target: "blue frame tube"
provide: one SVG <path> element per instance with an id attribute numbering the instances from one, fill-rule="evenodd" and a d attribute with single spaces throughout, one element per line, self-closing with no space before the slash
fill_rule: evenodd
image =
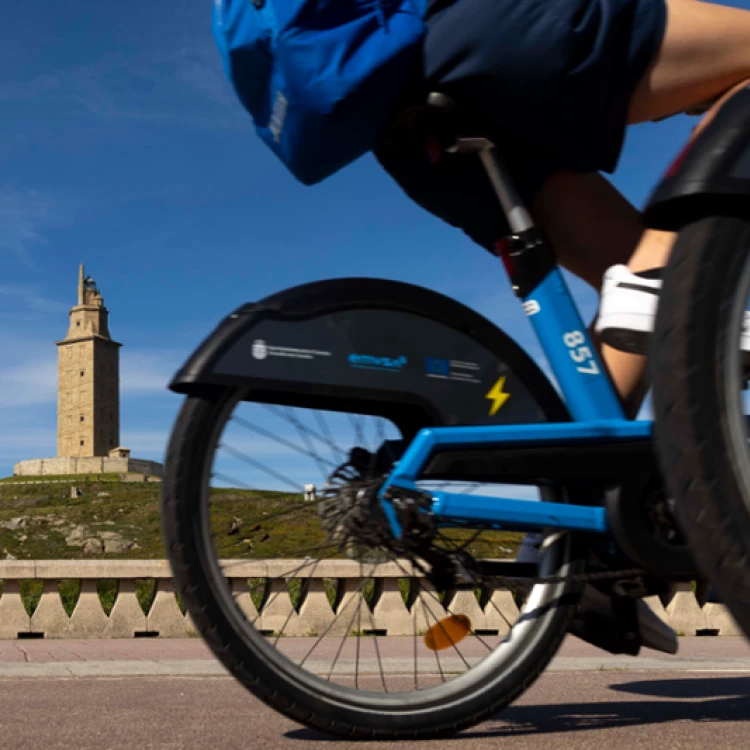
<path id="1" fill-rule="evenodd" d="M 416 490 L 416 482 L 434 450 L 467 447 L 589 443 L 651 440 L 652 423 L 627 420 L 618 397 L 593 344 L 559 268 L 553 267 L 523 300 L 523 306 L 554 372 L 574 422 L 536 425 L 512 425 L 423 429 L 419 432 L 379 492 L 379 498 L 395 536 L 400 538 L 401 528 L 395 508 L 385 495 L 392 488 Z M 489 523 L 498 528 L 521 530 L 552 528 L 606 533 L 608 529 L 605 508 L 597 507 L 441 492 L 431 492 L 435 523 L 471 524 Z"/>
<path id="2" fill-rule="evenodd" d="M 384 495 L 390 488 L 417 489 L 416 482 L 429 459 L 436 449 L 488 446 L 520 446 L 566 444 L 591 444 L 642 441 L 650 442 L 652 438 L 652 421 L 612 420 L 524 425 L 477 426 L 423 429 L 417 435 L 380 491 L 379 497 L 395 536 L 400 538 L 401 528 L 393 505 Z M 467 524 L 490 523 L 498 528 L 518 531 L 547 528 L 606 533 L 608 529 L 605 508 L 595 506 L 564 504 L 443 492 L 432 492 L 434 521 L 439 524 L 444 522 Z"/>
<path id="3" fill-rule="evenodd" d="M 598 420 L 621 420 L 625 418 L 622 407 L 579 313 L 560 270 L 554 267 L 529 295 L 524 298 L 524 309 L 527 314 L 559 384 L 572 417 L 577 421 Z"/>
<path id="4" fill-rule="evenodd" d="M 582 506 L 550 502 L 522 500 L 490 496 L 482 496 L 435 492 L 433 496 L 433 511 L 436 517 L 452 525 L 464 523 L 469 524 L 483 521 L 491 524 L 496 528 L 518 531 L 535 530 L 542 528 L 548 528 L 605 533 L 607 529 L 606 511 L 603 507 Z M 497 522 L 498 515 L 510 520 L 503 522 Z"/>

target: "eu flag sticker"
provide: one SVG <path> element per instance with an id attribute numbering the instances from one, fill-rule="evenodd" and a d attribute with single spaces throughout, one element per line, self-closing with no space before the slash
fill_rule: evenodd
<path id="1" fill-rule="evenodd" d="M 450 373 L 450 367 L 449 360 L 440 358 L 427 357 L 425 367 L 427 376 L 445 377 L 449 377 Z"/>

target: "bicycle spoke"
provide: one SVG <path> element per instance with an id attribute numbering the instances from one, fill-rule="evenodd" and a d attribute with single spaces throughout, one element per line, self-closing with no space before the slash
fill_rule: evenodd
<path id="1" fill-rule="evenodd" d="M 345 457 L 348 456 L 348 452 L 341 449 L 332 442 L 329 443 L 327 439 L 308 427 L 300 423 L 292 416 L 286 413 L 283 409 L 287 409 L 289 407 L 279 407 L 266 404 L 265 407 L 277 416 L 291 424 L 297 429 L 312 437 L 314 437 L 322 442 L 327 444 Z"/>
<path id="2" fill-rule="evenodd" d="M 455 617 L 456 615 L 446 606 L 442 603 L 436 593 L 428 589 L 423 589 L 424 593 L 430 596 L 440 606 L 444 608 L 449 615 Z M 471 633 L 477 641 L 479 641 L 488 651 L 492 651 L 492 647 L 488 644 L 472 629 Z M 398 560 L 393 560 L 402 571 L 405 570 Z"/>
<path id="3" fill-rule="evenodd" d="M 389 692 L 385 681 L 385 677 L 378 642 L 378 636 L 376 632 L 375 624 L 372 611 L 371 612 L 368 606 L 368 614 L 373 635 L 373 642 L 378 663 L 379 671 L 384 692 Z"/>
<path id="4" fill-rule="evenodd" d="M 282 627 L 279 631 L 276 639 L 273 645 L 276 645 L 284 632 L 292 616 L 296 611 L 293 603 L 290 607 L 289 613 Z M 277 576 L 285 579 L 285 585 L 290 596 L 290 605 L 291 603 L 291 591 L 289 588 L 290 581 L 284 576 Z M 321 561 L 317 560 L 314 564 L 312 569 L 310 572 L 310 577 Z M 291 580 L 296 580 L 296 578 L 292 578 Z"/>
<path id="5" fill-rule="evenodd" d="M 299 665 L 302 666 L 313 652 L 316 648 L 332 629 L 339 617 L 348 606 L 350 602 L 348 602 L 341 611 L 321 634 L 317 638 L 317 639 L 305 655 Z M 353 617 L 349 624 L 350 627 L 353 621 Z"/>
<path id="6" fill-rule="evenodd" d="M 361 418 L 357 415 L 347 414 L 347 416 L 354 430 L 355 438 L 357 444 L 363 447 L 367 447 L 365 444 Z"/>
<path id="7" fill-rule="evenodd" d="M 335 468 L 335 465 L 332 465 L 320 456 L 314 448 L 307 434 L 308 430 L 291 412 L 291 408 L 288 408 L 290 422 L 297 430 L 300 438 L 303 442 L 308 451 L 308 455 L 312 458 L 322 475 L 325 481 L 328 477 L 331 471 L 325 468 L 327 463 L 329 467 Z"/>
<path id="8" fill-rule="evenodd" d="M 221 444 L 221 447 L 234 457 L 256 468 L 286 484 L 293 487 L 299 494 L 304 494 L 304 487 L 295 483 L 274 470 L 267 467 L 258 461 L 247 456 L 225 444 Z"/>
<path id="9" fill-rule="evenodd" d="M 503 612 L 500 610 L 494 602 L 492 602 L 492 597 L 490 597 L 488 602 L 511 630 L 513 625 Z M 478 580 L 475 574 L 471 571 L 467 571 L 471 577 L 473 582 L 478 586 L 476 587 L 484 588 L 484 580 Z M 478 635 L 476 635 L 477 638 L 481 641 Z"/>
<path id="10" fill-rule="evenodd" d="M 339 463 L 346 458 L 347 453 L 336 445 L 329 428 L 322 415 L 317 409 L 313 414 L 318 425 L 324 434 L 322 439 L 330 448 L 335 462 Z M 336 453 L 339 453 L 339 459 L 336 458 Z"/>
<path id="11" fill-rule="evenodd" d="M 347 637 L 348 637 L 348 632 L 351 628 L 353 624 L 355 618 L 357 614 L 356 608 L 353 614 L 347 625 L 347 631 L 342 638 L 341 642 L 337 651 L 336 656 L 332 664 L 328 675 L 326 679 L 329 681 L 333 673 L 334 669 L 342 650 Z"/>
<path id="12" fill-rule="evenodd" d="M 446 681 L 445 678 L 440 661 L 437 648 L 432 650 L 435 656 L 437 667 L 443 683 Z M 422 607 L 425 618 L 425 623 L 429 631 L 429 621 L 427 608 L 422 597 L 418 597 Z"/>
<path id="13" fill-rule="evenodd" d="M 286 572 L 276 576 L 276 578 L 283 578 L 285 579 L 300 571 L 310 565 L 317 565 L 322 561 L 332 558 L 336 554 L 336 550 L 334 552 L 315 561 L 305 561 L 300 565 Z M 275 601 L 282 592 L 278 591 L 264 603 L 264 609 Z M 252 620 L 253 626 L 262 615 L 263 614 L 259 611 L 257 617 Z"/>
<path id="14" fill-rule="evenodd" d="M 292 450 L 310 458 L 328 467 L 332 470 L 336 468 L 337 464 L 322 458 L 316 453 L 310 451 L 272 433 L 239 417 L 233 417 L 232 421 L 271 440 Z M 329 472 L 323 474 L 326 478 Z"/>
<path id="15" fill-rule="evenodd" d="M 355 687 L 359 688 L 359 669 L 360 647 L 362 635 L 361 622 L 361 611 L 362 603 L 364 600 L 364 595 L 363 590 L 360 590 L 360 595 L 357 610 L 357 632 L 356 645 L 355 668 Z M 360 560 L 360 580 L 363 581 L 362 572 L 362 564 Z"/>

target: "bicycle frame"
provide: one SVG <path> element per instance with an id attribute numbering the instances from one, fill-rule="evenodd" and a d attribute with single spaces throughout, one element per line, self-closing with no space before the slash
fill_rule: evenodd
<path id="1" fill-rule="evenodd" d="M 589 444 L 652 441 L 652 421 L 631 421 L 626 418 L 610 379 L 603 367 L 565 281 L 551 253 L 535 229 L 532 219 L 518 196 L 494 145 L 484 138 L 460 139 L 451 151 L 467 154 L 477 154 L 482 160 L 514 234 L 510 239 L 498 243 L 498 251 L 557 380 L 573 421 L 547 424 L 433 428 L 420 431 L 380 490 L 379 497 L 394 534 L 398 539 L 403 531 L 392 501 L 400 492 L 425 494 L 415 484 L 431 457 L 439 450 L 467 448 Z M 431 493 L 431 516 L 436 524 L 490 524 L 498 528 L 521 531 L 545 528 L 604 533 L 609 531 L 605 507 L 567 504 L 435 491 Z"/>

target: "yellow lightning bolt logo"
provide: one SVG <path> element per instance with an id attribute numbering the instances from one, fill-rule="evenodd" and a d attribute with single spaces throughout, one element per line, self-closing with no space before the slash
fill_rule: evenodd
<path id="1" fill-rule="evenodd" d="M 501 376 L 485 396 L 485 398 L 492 401 L 492 405 L 489 412 L 489 416 L 494 416 L 510 397 L 511 394 L 504 392 L 503 390 L 506 380 L 506 376 Z"/>

